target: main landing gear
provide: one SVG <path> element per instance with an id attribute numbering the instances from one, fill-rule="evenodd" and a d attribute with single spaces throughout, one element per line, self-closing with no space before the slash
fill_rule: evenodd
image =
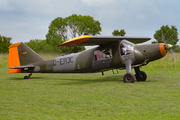
<path id="1" fill-rule="evenodd" d="M 134 68 L 136 73 L 135 76 L 137 81 L 145 81 L 147 78 L 147 76 L 145 72 L 144 71 L 140 71 L 139 67 L 135 67 L 137 68 Z"/>
<path id="2" fill-rule="evenodd" d="M 28 76 L 24 76 L 24 80 L 25 79 L 31 78 L 29 77 L 33 74 L 31 72 Z"/>
<path id="3" fill-rule="evenodd" d="M 131 71 L 126 73 L 123 78 L 124 82 L 127 83 L 134 83 L 135 79 L 138 81 L 145 81 L 147 78 L 147 76 L 145 72 L 144 71 L 140 71 L 139 67 L 135 67 L 134 70 L 135 68 L 135 72 L 136 74 L 135 75 L 131 73 Z"/>

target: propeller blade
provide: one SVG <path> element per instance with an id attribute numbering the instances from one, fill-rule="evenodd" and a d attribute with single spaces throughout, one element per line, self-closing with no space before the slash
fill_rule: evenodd
<path id="1" fill-rule="evenodd" d="M 170 50 L 170 52 L 174 61 L 176 61 L 175 52 L 172 50 L 173 46 L 174 45 L 168 44 L 167 43 L 165 39 L 165 35 L 164 37 L 163 32 L 161 29 L 162 39 L 162 40 L 165 44 L 165 46 L 164 46 L 166 50 Z"/>
<path id="2" fill-rule="evenodd" d="M 170 52 L 174 61 L 176 61 L 175 52 L 171 49 L 170 48 Z"/>
<path id="3" fill-rule="evenodd" d="M 164 36 L 162 31 L 161 30 L 162 38 L 162 42 L 166 44 L 167 44 L 166 39 L 165 41 L 165 36 Z"/>

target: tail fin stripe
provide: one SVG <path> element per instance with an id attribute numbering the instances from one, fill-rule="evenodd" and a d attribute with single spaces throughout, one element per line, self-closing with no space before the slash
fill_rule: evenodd
<path id="1" fill-rule="evenodd" d="M 19 57 L 18 48 L 17 47 L 22 44 L 20 43 L 15 43 L 17 44 L 13 44 L 9 46 L 9 55 L 8 59 L 9 67 L 15 66 L 20 66 L 20 62 Z M 21 73 L 21 69 L 11 69 L 9 68 L 9 73 Z"/>

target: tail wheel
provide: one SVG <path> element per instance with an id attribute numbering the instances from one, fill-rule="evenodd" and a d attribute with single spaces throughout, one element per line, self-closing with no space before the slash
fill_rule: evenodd
<path id="1" fill-rule="evenodd" d="M 24 79 L 28 79 L 29 77 L 28 76 L 24 76 Z"/>
<path id="2" fill-rule="evenodd" d="M 136 80 L 139 81 L 145 81 L 147 78 L 147 76 L 145 72 L 144 71 L 140 71 L 140 73 L 139 74 L 135 74 Z"/>
<path id="3" fill-rule="evenodd" d="M 31 77 L 32 73 L 31 72 L 28 76 L 24 76 L 24 79 L 29 79 Z"/>
<path id="4" fill-rule="evenodd" d="M 131 73 L 126 73 L 123 78 L 124 82 L 127 83 L 134 83 L 135 79 L 134 75 Z"/>

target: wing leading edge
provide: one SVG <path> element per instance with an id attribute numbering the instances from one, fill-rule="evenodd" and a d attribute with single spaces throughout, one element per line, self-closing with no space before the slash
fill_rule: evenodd
<path id="1" fill-rule="evenodd" d="M 147 41 L 151 39 L 150 37 L 134 37 L 118 36 L 79 36 L 81 37 L 77 37 L 67 41 L 57 46 L 57 47 L 64 46 L 72 46 L 76 45 L 83 46 L 101 45 L 109 44 L 120 40 L 127 40 L 135 44 L 142 43 Z"/>

